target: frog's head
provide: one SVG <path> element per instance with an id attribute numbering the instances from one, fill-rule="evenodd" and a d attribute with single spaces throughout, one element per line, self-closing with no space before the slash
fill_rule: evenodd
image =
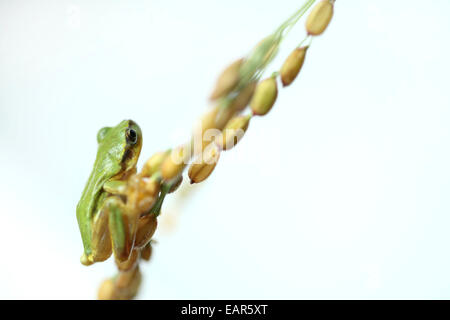
<path id="1" fill-rule="evenodd" d="M 99 153 L 105 156 L 107 162 L 117 165 L 115 174 L 127 172 L 136 166 L 142 146 L 142 133 L 140 128 L 133 120 L 124 120 L 114 127 L 105 127 L 99 130 L 97 136 L 97 140 L 99 144 Z"/>

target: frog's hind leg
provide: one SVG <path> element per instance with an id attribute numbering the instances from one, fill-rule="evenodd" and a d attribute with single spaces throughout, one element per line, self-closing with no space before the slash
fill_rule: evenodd
<path id="1" fill-rule="evenodd" d="M 99 209 L 95 216 L 93 227 L 92 244 L 92 254 L 91 258 L 92 262 L 99 262 L 107 260 L 111 256 L 112 252 L 112 248 L 108 223 L 108 214 L 104 208 Z"/>
<path id="2" fill-rule="evenodd" d="M 106 199 L 104 209 L 108 216 L 108 223 L 112 246 L 113 251 L 117 260 L 121 262 L 128 260 L 132 251 L 135 242 L 137 221 L 138 217 L 132 214 L 128 214 L 127 209 L 123 201 L 118 197 L 113 196 Z"/>

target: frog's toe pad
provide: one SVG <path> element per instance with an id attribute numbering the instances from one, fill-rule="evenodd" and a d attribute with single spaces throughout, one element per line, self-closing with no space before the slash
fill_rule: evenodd
<path id="1" fill-rule="evenodd" d="M 89 258 L 84 252 L 80 259 L 81 264 L 86 265 L 84 266 L 89 266 L 93 264 L 93 261 L 90 259 Z"/>

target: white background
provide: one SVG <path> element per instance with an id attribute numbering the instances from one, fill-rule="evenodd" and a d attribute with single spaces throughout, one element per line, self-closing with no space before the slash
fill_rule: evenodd
<path id="1" fill-rule="evenodd" d="M 246 136 L 235 149 L 223 155 L 212 177 L 203 185 L 191 187 L 168 199 L 160 223 L 153 260 L 143 266 L 144 282 L 140 298 L 236 298 L 274 299 L 351 298 L 450 298 L 450 199 L 450 111 L 449 76 L 450 1 L 379 0 L 375 1 L 337 0 L 334 19 L 326 33 L 312 42 L 303 71 L 293 86 L 280 91 L 278 103 L 267 117 L 253 119 Z M 115 273 L 112 261 L 86 268 L 79 263 L 82 247 L 74 210 L 95 159 L 97 129 L 130 117 L 138 122 L 145 134 L 141 163 L 153 153 L 185 141 L 195 120 L 208 106 L 207 99 L 216 77 L 226 64 L 243 55 L 301 6 L 302 1 L 237 0 L 103 1 L 42 1 L 0 0 L 0 298 L 95 298 L 100 280 Z M 283 43 L 281 53 L 268 70 L 275 71 L 289 53 L 304 38 L 304 25 L 302 21 Z"/>

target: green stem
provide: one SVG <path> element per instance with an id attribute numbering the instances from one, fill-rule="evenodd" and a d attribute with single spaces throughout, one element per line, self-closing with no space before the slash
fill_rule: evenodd
<path id="1" fill-rule="evenodd" d="M 247 86 L 250 81 L 258 81 L 268 64 L 273 60 L 277 53 L 280 44 L 300 19 L 317 0 L 307 0 L 296 12 L 277 28 L 275 32 L 264 40 L 265 41 L 250 54 L 241 68 L 241 80 L 238 86 L 239 89 Z M 271 53 L 270 57 L 266 56 Z"/>
<path id="2" fill-rule="evenodd" d="M 298 48 L 302 47 L 304 43 L 308 40 L 309 40 L 309 43 L 305 46 L 307 47 L 311 46 L 313 38 L 311 35 L 307 35 L 299 44 L 297 47 Z"/>
<path id="3" fill-rule="evenodd" d="M 275 34 L 280 34 L 283 40 L 284 39 L 290 31 L 296 24 L 306 12 L 314 3 L 317 0 L 308 0 L 308 1 L 304 3 L 302 7 L 283 23 L 275 32 Z M 283 33 L 287 28 L 287 30 L 283 35 Z"/>
<path id="4" fill-rule="evenodd" d="M 161 211 L 162 205 L 166 196 L 169 192 L 172 186 L 172 183 L 163 183 L 162 185 L 160 194 L 155 204 L 154 205 L 150 210 L 149 214 L 153 214 L 157 216 L 159 215 Z"/>

